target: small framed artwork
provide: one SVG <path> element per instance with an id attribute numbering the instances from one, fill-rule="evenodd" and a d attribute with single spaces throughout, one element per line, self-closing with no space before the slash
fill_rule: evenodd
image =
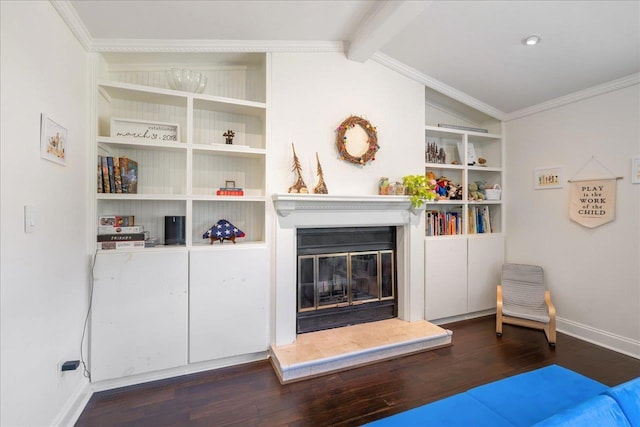
<path id="1" fill-rule="evenodd" d="M 235 188 L 236 186 L 236 184 L 234 180 L 226 180 L 225 183 L 225 188 Z"/>
<path id="2" fill-rule="evenodd" d="M 536 190 L 543 189 L 554 189 L 563 188 L 564 184 L 563 169 L 562 167 L 548 167 L 546 168 L 536 168 L 534 175 L 534 187 Z"/>
<path id="3" fill-rule="evenodd" d="M 467 143 L 467 149 L 466 153 L 467 165 L 475 165 L 477 161 L 477 157 L 473 143 Z M 457 143 L 458 153 L 460 164 L 464 164 L 465 155 L 462 142 Z"/>
<path id="4" fill-rule="evenodd" d="M 41 154 L 41 158 L 63 165 L 66 165 L 66 155 L 68 130 L 43 113 L 41 116 Z"/>
<path id="5" fill-rule="evenodd" d="M 640 156 L 632 158 L 632 162 L 631 179 L 632 184 L 640 184 Z"/>

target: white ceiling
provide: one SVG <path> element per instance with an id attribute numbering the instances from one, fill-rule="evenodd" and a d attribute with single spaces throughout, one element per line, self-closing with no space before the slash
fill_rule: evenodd
<path id="1" fill-rule="evenodd" d="M 640 1 L 473 1 L 329 0 L 141 1 L 77 0 L 63 3 L 70 4 L 88 33 L 91 42 L 104 47 L 110 44 L 164 42 L 168 45 L 177 41 L 215 41 L 219 44 L 251 41 L 253 46 L 296 41 L 297 47 L 320 42 L 344 42 L 346 55 L 351 59 L 364 61 L 376 56 L 401 64 L 443 87 L 450 87 L 487 106 L 486 110 L 507 114 L 640 72 Z M 542 42 L 536 47 L 525 47 L 520 40 L 532 34 L 542 35 Z"/>

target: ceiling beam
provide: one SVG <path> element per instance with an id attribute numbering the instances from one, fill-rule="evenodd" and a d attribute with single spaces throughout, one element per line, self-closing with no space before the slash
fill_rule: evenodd
<path id="1" fill-rule="evenodd" d="M 360 62 L 364 62 L 385 45 L 408 24 L 426 9 L 433 1 L 403 0 L 385 0 L 383 1 L 375 2 L 375 8 L 369 15 L 362 20 L 350 39 L 347 55 L 348 59 Z"/>

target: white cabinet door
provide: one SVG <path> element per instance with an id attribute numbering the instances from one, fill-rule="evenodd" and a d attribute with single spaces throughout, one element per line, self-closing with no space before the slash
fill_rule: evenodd
<path id="1" fill-rule="evenodd" d="M 229 249 L 221 248 L 190 251 L 190 354 L 189 358 L 191 363 L 264 351 L 268 350 L 268 321 L 269 287 L 268 252 L 266 247 L 233 247 L 231 243 L 225 242 Z"/>
<path id="2" fill-rule="evenodd" d="M 496 286 L 500 283 L 501 267 L 504 261 L 504 239 L 503 235 L 486 235 L 481 238 L 470 238 L 468 242 L 468 311 L 473 312 L 495 308 L 496 306 Z"/>
<path id="3" fill-rule="evenodd" d="M 91 372 L 93 381 L 99 381 L 187 365 L 187 335 L 188 273 L 187 251 L 183 249 L 173 250 L 168 249 L 160 251 L 105 251 L 97 253 L 94 271 L 93 300 L 91 318 Z"/>
<path id="4" fill-rule="evenodd" d="M 467 239 L 459 238 L 439 238 L 425 240 L 425 319 L 430 320 L 440 319 L 467 313 Z"/>

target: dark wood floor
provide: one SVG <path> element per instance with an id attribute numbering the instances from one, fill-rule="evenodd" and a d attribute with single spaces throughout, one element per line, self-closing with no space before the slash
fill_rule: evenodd
<path id="1" fill-rule="evenodd" d="M 453 346 L 404 357 L 318 378 L 281 386 L 268 361 L 264 361 L 94 394 L 78 421 L 76 426 L 298 426 L 356 426 L 434 401 L 482 384 L 551 364 L 558 364 L 611 386 L 640 376 L 640 361 L 559 333 L 555 350 L 547 345 L 543 332 L 505 325 L 502 339 L 495 336 L 493 316 L 445 325 L 454 332 Z"/>

